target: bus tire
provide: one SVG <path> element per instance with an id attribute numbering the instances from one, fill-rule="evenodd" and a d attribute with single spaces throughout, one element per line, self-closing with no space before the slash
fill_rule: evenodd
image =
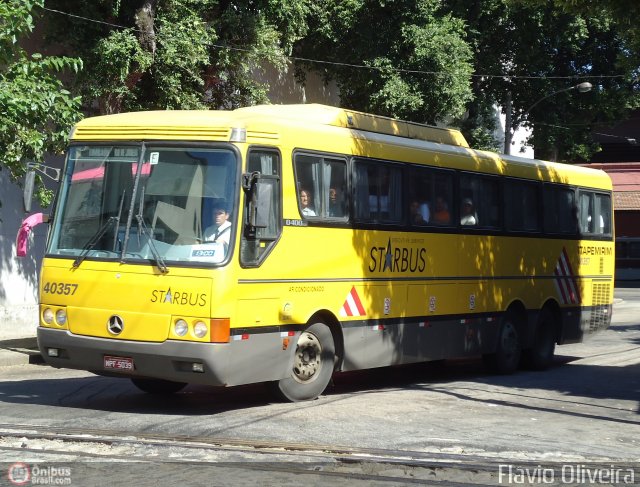
<path id="1" fill-rule="evenodd" d="M 156 395 L 168 395 L 176 393 L 183 389 L 188 383 L 170 381 L 168 380 L 147 378 L 133 377 L 130 379 L 134 385 L 143 392 Z"/>
<path id="2" fill-rule="evenodd" d="M 484 355 L 483 359 L 488 368 L 494 373 L 505 375 L 513 373 L 518 367 L 521 356 L 521 346 L 517 328 L 517 319 L 514 313 L 507 313 L 502 320 L 496 349 L 494 353 Z"/>
<path id="3" fill-rule="evenodd" d="M 297 342 L 291 375 L 274 383 L 276 394 L 282 399 L 293 402 L 315 399 L 325 390 L 333 374 L 335 361 L 335 346 L 332 333 L 328 326 L 323 323 L 314 323 L 305 329 L 300 335 Z"/>
<path id="4" fill-rule="evenodd" d="M 549 308 L 544 308 L 541 312 L 539 316 L 533 343 L 532 347 L 523 351 L 523 364 L 526 368 L 534 370 L 546 370 L 553 362 L 555 352 L 556 338 L 555 315 Z"/>

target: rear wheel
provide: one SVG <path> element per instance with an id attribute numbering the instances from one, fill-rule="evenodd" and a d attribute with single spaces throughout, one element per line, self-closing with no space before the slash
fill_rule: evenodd
<path id="1" fill-rule="evenodd" d="M 323 323 L 314 323 L 303 331 L 299 336 L 296 346 L 294 361 L 290 376 L 280 380 L 274 383 L 276 392 L 281 398 L 294 402 L 315 399 L 326 389 L 334 370 L 335 356 L 335 347 L 332 333 L 328 326 Z"/>
<path id="2" fill-rule="evenodd" d="M 507 313 L 502 320 L 496 352 L 483 356 L 485 363 L 492 372 L 499 374 L 511 374 L 517 369 L 521 355 L 521 348 L 520 341 L 517 329 L 517 317 L 512 313 Z"/>
<path id="3" fill-rule="evenodd" d="M 132 383 L 139 389 L 144 392 L 151 394 L 162 395 L 167 395 L 176 393 L 183 389 L 188 384 L 181 382 L 177 382 L 159 379 L 143 378 L 133 377 L 135 378 L 131 378 Z"/>
<path id="4" fill-rule="evenodd" d="M 555 315 L 549 308 L 544 308 L 540 313 L 533 344 L 531 348 L 523 351 L 523 365 L 528 368 L 535 370 L 545 370 L 553 363 L 556 341 Z"/>

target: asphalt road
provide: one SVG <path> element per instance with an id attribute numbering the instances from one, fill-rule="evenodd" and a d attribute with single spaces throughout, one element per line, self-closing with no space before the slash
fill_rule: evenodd
<path id="1" fill-rule="evenodd" d="M 133 478 L 138 485 L 154 485 L 173 476 L 191 485 L 324 485 L 328 482 L 353 485 L 405 485 L 411 483 L 451 485 L 519 484 L 517 473 L 534 472 L 542 481 L 546 472 L 560 486 L 563 474 L 604 472 L 640 485 L 640 360 L 640 289 L 617 289 L 612 327 L 582 344 L 558 347 L 556 364 L 546 372 L 521 371 L 509 377 L 488 375 L 479 361 L 461 361 L 389 368 L 337 375 L 327 393 L 313 402 L 293 404 L 274 402 L 264 386 L 257 385 L 226 389 L 191 386 L 176 396 L 160 399 L 140 393 L 128 380 L 98 377 L 88 373 L 31 365 L 0 368 L 0 463 L 7 470 L 14 464 L 72 466 L 71 485 L 100 485 L 108 474 L 114 486 Z M 0 485 L 10 478 L 4 473 Z"/>

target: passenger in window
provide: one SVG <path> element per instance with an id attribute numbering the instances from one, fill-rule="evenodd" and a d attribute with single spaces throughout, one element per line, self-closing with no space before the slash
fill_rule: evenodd
<path id="1" fill-rule="evenodd" d="M 464 198 L 462 202 L 461 209 L 461 225 L 477 225 L 477 218 L 474 207 L 473 202 L 470 198 Z"/>
<path id="2" fill-rule="evenodd" d="M 219 202 L 214 205 L 214 216 L 215 224 L 210 226 L 205 229 L 203 237 L 205 242 L 218 242 L 224 244 L 225 252 L 229 244 L 231 229 L 231 224 L 229 220 L 229 212 L 226 204 L 222 201 Z"/>
<path id="3" fill-rule="evenodd" d="M 344 217 L 344 203 L 338 189 L 336 188 L 329 188 L 329 217 Z"/>
<path id="4" fill-rule="evenodd" d="M 300 190 L 300 201 L 301 211 L 302 215 L 307 216 L 316 216 L 315 211 L 310 207 L 311 197 L 311 193 L 305 189 Z"/>
<path id="5" fill-rule="evenodd" d="M 409 211 L 410 209 L 410 220 L 411 224 L 416 225 L 420 225 L 428 223 L 430 217 L 429 206 L 425 203 L 421 203 L 414 199 L 410 204 Z"/>
<path id="6" fill-rule="evenodd" d="M 443 196 L 437 196 L 436 198 L 435 211 L 433 217 L 433 222 L 440 224 L 449 224 L 451 220 L 450 213 L 448 207 L 448 205 Z"/>

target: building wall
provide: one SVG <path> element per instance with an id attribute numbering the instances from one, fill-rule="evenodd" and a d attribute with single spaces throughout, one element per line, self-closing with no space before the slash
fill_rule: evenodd
<path id="1" fill-rule="evenodd" d="M 10 181 L 7 168 L 0 168 L 0 201 L 2 205 L 0 209 L 0 325 L 0 335 L 4 337 L 17 337 L 35 333 L 38 321 L 37 308 L 38 288 L 37 283 L 46 237 L 47 225 L 41 225 L 35 228 L 30 242 L 29 256 L 23 258 L 16 258 L 16 237 L 18 229 L 24 216 L 22 201 L 22 190 L 18 185 Z"/>
<path id="2" fill-rule="evenodd" d="M 640 211 L 636 210 L 615 210 L 615 227 L 616 237 L 629 237 L 640 238 Z"/>

